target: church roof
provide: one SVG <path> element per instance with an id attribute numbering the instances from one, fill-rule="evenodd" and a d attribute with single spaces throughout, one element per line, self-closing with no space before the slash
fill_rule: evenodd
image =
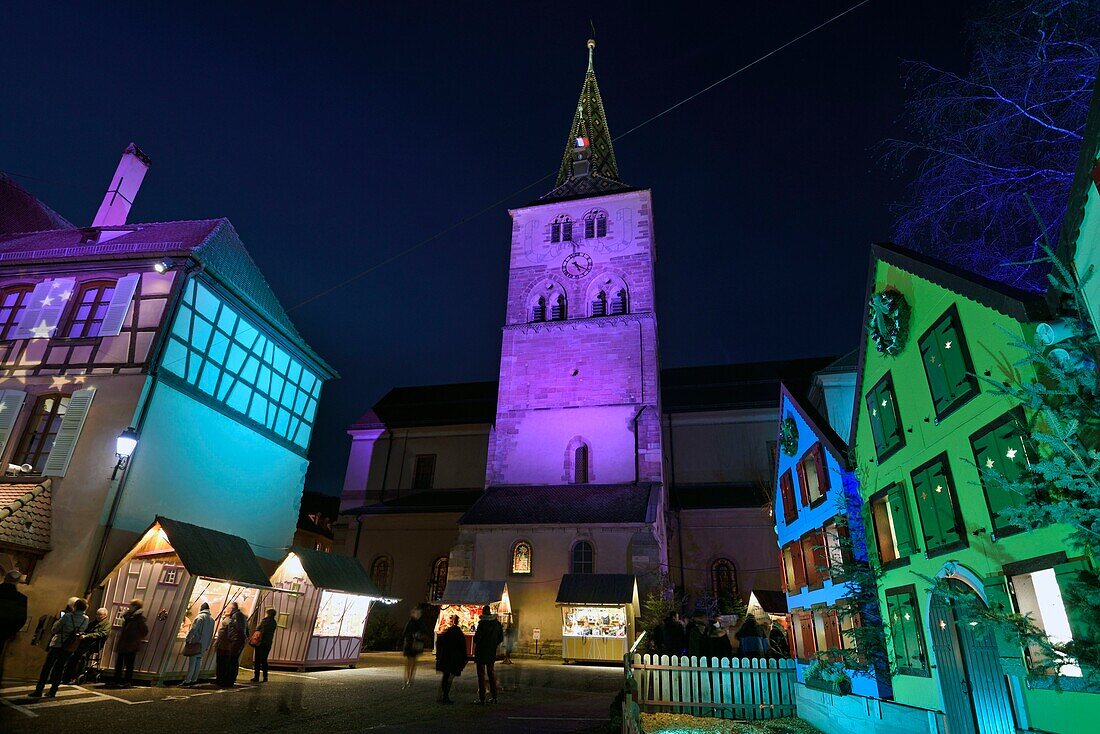
<path id="1" fill-rule="evenodd" d="M 566 144 L 554 189 L 540 198 L 539 202 L 567 199 L 635 190 L 620 180 L 610 132 L 594 69 L 594 53 L 595 41 L 590 39 L 588 43 L 589 57 L 588 66 Z M 588 140 L 588 175 L 575 176 L 573 170 L 573 155 L 577 140 L 582 138 Z"/>
<path id="2" fill-rule="evenodd" d="M 73 225 L 20 186 L 8 176 L 0 172 L 0 235 L 56 229 L 72 229 Z"/>
<path id="3" fill-rule="evenodd" d="M 651 506 L 656 506 L 652 496 L 659 484 L 640 483 L 635 485 L 511 485 L 486 488 L 484 495 L 458 520 L 461 525 L 572 525 L 618 523 L 642 523 L 653 522 Z"/>

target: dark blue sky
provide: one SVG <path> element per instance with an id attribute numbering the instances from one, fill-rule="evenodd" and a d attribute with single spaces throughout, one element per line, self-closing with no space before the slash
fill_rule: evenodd
<path id="1" fill-rule="evenodd" d="M 5 10 L 0 167 L 76 224 L 89 224 L 125 143 L 135 140 L 154 160 L 130 220 L 149 221 L 229 216 L 278 295 L 289 308 L 557 169 L 585 67 L 589 17 L 596 23 L 598 75 L 612 133 L 621 133 L 852 4 L 853 0 L 784 3 L 586 3 L 345 3 L 18 3 Z M 623 180 L 654 191 L 660 336 L 664 367 L 844 353 L 855 346 L 860 333 L 869 242 L 890 237 L 890 204 L 904 194 L 904 180 L 877 165 L 873 146 L 901 130 L 905 90 L 899 76 L 902 58 L 926 60 L 957 69 L 964 63 L 966 2 L 871 3 L 615 144 Z M 338 494 L 347 455 L 346 426 L 393 386 L 496 378 L 505 295 L 510 205 L 523 204 L 550 188 L 547 182 L 336 292 L 291 312 L 301 332 L 343 375 L 324 390 L 307 488 Z"/>

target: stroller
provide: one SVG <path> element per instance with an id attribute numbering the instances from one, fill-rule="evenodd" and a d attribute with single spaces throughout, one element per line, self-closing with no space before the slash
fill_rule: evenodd
<path id="1" fill-rule="evenodd" d="M 88 683 L 100 682 L 103 672 L 101 666 L 101 656 L 106 640 L 105 638 L 80 644 L 81 645 L 71 658 L 66 668 L 65 681 L 77 685 Z"/>

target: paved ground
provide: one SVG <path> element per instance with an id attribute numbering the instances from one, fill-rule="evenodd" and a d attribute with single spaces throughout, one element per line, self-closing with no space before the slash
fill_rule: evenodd
<path id="1" fill-rule="evenodd" d="M 329 733 L 364 731 L 394 732 L 525 732 L 583 732 L 587 734 L 607 732 L 609 707 L 622 679 L 621 668 L 571 665 L 565 667 L 558 661 L 519 660 L 512 666 L 498 666 L 504 689 L 496 706 L 475 706 L 476 680 L 472 663 L 456 682 L 452 694 L 455 706 L 442 706 L 434 702 L 439 682 L 431 656 L 422 657 L 417 681 L 410 691 L 401 691 L 402 668 L 399 654 L 365 654 L 358 668 L 299 673 L 273 672 L 270 684 L 250 685 L 251 670 L 242 669 L 238 688 L 223 691 L 209 684 L 187 689 L 141 686 L 125 690 L 109 690 L 96 685 L 62 687 L 56 699 L 28 699 L 25 694 L 34 688 L 8 682 L 0 692 L 0 731 L 11 734 L 71 731 L 185 732 L 218 733 L 325 731 Z"/>

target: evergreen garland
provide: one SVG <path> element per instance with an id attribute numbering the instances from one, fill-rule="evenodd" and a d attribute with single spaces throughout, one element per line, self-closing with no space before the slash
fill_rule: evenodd
<path id="1" fill-rule="evenodd" d="M 910 308 L 903 295 L 894 289 L 888 288 L 873 295 L 869 301 L 867 326 L 869 337 L 875 345 L 878 352 L 891 356 L 897 356 L 904 350 L 908 335 Z"/>

